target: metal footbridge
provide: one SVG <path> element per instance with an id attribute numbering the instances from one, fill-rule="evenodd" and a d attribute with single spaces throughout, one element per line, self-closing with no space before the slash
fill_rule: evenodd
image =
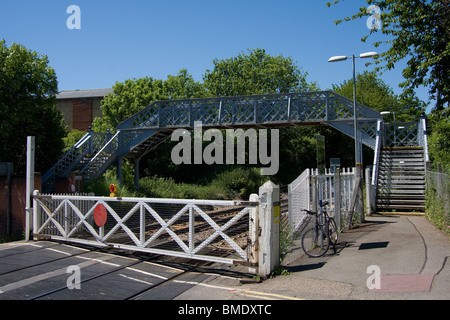
<path id="1" fill-rule="evenodd" d="M 173 131 L 179 128 L 193 129 L 195 121 L 201 121 L 203 129 L 216 128 L 269 128 L 287 126 L 320 125 L 329 125 L 354 139 L 354 106 L 352 100 L 330 91 L 312 92 L 206 98 L 178 100 L 156 101 L 119 124 L 114 133 L 99 133 L 90 131 L 61 158 L 42 178 L 43 192 L 54 192 L 57 178 L 66 178 L 74 171 L 78 171 L 85 181 L 97 179 L 112 165 L 124 158 L 131 158 L 137 161 L 169 137 Z M 384 135 L 382 115 L 378 112 L 358 103 L 356 108 L 358 140 L 375 151 L 374 167 L 378 165 L 381 144 L 388 145 L 392 139 Z M 402 131 L 403 137 L 394 130 L 395 144 L 423 145 L 419 138 L 417 123 L 414 128 L 406 125 L 406 130 Z"/>

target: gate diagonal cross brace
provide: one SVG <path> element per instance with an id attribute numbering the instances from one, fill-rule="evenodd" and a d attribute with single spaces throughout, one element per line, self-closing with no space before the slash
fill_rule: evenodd
<path id="1" fill-rule="evenodd" d="M 70 200 L 63 200 L 69 204 L 76 214 L 80 219 L 80 220 L 76 225 L 66 236 L 68 238 L 76 231 L 77 231 L 78 227 L 83 223 L 84 225 L 89 231 L 98 241 L 103 242 L 100 240 L 100 236 L 95 230 L 86 220 L 94 211 L 95 206 L 93 206 L 84 216 L 81 212 Z"/>
<path id="2" fill-rule="evenodd" d="M 153 208 L 152 208 L 146 203 L 141 203 L 146 209 L 155 219 L 161 226 L 161 228 L 148 240 L 144 243 L 143 247 L 147 247 L 165 231 L 170 235 L 183 250 L 185 253 L 189 253 L 189 248 L 185 244 L 176 234 L 170 227 L 179 217 L 189 209 L 189 204 L 187 204 L 174 216 L 166 223 Z"/>
<path id="3" fill-rule="evenodd" d="M 195 205 L 192 205 L 195 210 L 199 213 L 201 217 L 203 217 L 216 232 L 213 234 L 204 241 L 194 250 L 193 249 L 192 255 L 198 252 L 220 235 L 232 248 L 238 252 L 241 257 L 245 260 L 247 260 L 247 255 L 229 236 L 224 233 L 228 228 L 250 211 L 249 207 L 247 207 L 242 210 L 225 224 L 221 227 L 218 226 L 216 222 L 211 219 L 205 212 Z"/>
<path id="4" fill-rule="evenodd" d="M 161 226 L 161 228 L 150 238 L 143 244 L 143 247 L 147 247 L 165 231 L 172 237 L 185 253 L 195 255 L 220 235 L 233 249 L 237 251 L 240 256 L 245 260 L 247 259 L 247 255 L 229 236 L 224 233 L 227 229 L 249 212 L 249 208 L 247 207 L 242 210 L 225 224 L 220 228 L 215 221 L 211 219 L 208 215 L 195 204 L 187 204 L 175 215 L 166 223 L 147 203 L 141 203 L 140 205 L 144 206 L 147 211 L 154 217 Z M 188 211 L 192 217 L 196 212 L 216 231 L 199 245 L 200 246 L 195 247 L 193 241 L 193 236 L 189 237 L 189 247 L 184 243 L 170 227 L 173 223 L 179 219 L 182 215 Z M 190 225 L 189 232 L 191 235 L 195 232 Z"/>
<path id="5" fill-rule="evenodd" d="M 122 218 L 120 218 L 114 210 L 105 202 L 102 201 L 97 204 L 103 204 L 107 210 L 113 217 L 116 221 L 117 223 L 103 239 L 103 241 L 106 241 L 119 227 L 123 229 L 133 242 L 138 246 L 140 245 L 140 242 L 130 229 L 125 225 L 125 223 L 136 211 L 139 207 L 139 203 L 138 203 Z"/>
<path id="6" fill-rule="evenodd" d="M 60 203 L 58 207 L 56 208 L 54 212 L 51 212 L 51 211 L 42 201 L 38 200 L 37 201 L 48 217 L 48 218 L 42 225 L 36 233 L 39 233 L 51 222 L 57 227 L 61 234 L 65 234 L 65 231 L 63 227 L 53 218 L 56 214 L 62 207 L 64 203 L 64 201 Z"/>

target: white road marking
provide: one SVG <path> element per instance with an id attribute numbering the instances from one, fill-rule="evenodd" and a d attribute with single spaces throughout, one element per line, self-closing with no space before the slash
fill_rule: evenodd
<path id="1" fill-rule="evenodd" d="M 153 283 L 152 283 L 139 279 L 124 275 L 125 274 L 120 274 L 118 275 L 127 279 L 142 283 L 149 285 L 152 285 L 153 287 Z"/>
<path id="2" fill-rule="evenodd" d="M 27 286 L 35 283 L 41 281 L 58 276 L 63 275 L 67 273 L 67 266 L 53 271 L 21 280 L 0 287 L 0 294 Z M 106 257 L 103 259 L 94 259 L 88 258 L 90 260 L 76 265 L 81 269 L 98 263 L 106 263 L 105 260 L 112 259 L 112 257 Z"/>

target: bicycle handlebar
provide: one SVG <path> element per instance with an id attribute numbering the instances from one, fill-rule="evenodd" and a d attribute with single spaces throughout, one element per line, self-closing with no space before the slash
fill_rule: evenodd
<path id="1" fill-rule="evenodd" d="M 305 209 L 300 210 L 303 211 L 310 215 L 315 215 L 316 213 L 316 212 Z M 322 203 L 320 207 L 324 207 L 328 205 L 329 203 L 329 201 L 326 201 L 322 202 Z"/>
<path id="2" fill-rule="evenodd" d="M 302 211 L 303 211 L 310 215 L 315 215 L 316 213 L 316 212 L 305 209 L 302 209 Z"/>
<path id="3" fill-rule="evenodd" d="M 322 207 L 323 207 L 329 204 L 329 201 L 326 201 L 322 202 L 321 208 Z"/>

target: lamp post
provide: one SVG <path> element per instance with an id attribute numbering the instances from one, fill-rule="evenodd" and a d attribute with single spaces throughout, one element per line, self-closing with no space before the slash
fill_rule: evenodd
<path id="1" fill-rule="evenodd" d="M 358 136 L 357 121 L 356 95 L 356 83 L 355 62 L 356 58 L 370 58 L 379 55 L 375 52 L 366 52 L 368 53 L 363 53 L 358 56 L 352 55 L 351 57 L 343 56 L 334 56 L 329 59 L 328 62 L 335 62 L 344 61 L 352 58 L 353 72 L 353 93 L 354 115 L 354 127 L 355 147 L 355 163 L 361 163 L 362 161 L 361 156 L 362 150 L 359 150 L 360 148 Z"/>

